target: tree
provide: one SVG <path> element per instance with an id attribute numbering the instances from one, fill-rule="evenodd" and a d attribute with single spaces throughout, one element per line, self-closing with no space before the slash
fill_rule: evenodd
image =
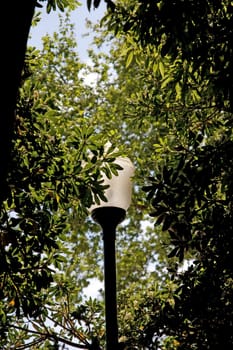
<path id="1" fill-rule="evenodd" d="M 145 1 L 130 2 L 118 1 L 113 9 L 109 11 L 109 15 L 106 16 L 106 20 L 110 27 L 117 33 L 122 32 L 126 34 L 133 30 L 135 41 L 145 46 L 149 44 L 160 48 L 162 56 L 169 55 L 174 60 L 179 58 L 203 79 L 209 81 L 209 87 L 212 91 L 212 98 L 217 103 L 222 104 L 222 101 L 228 101 L 227 109 L 232 110 L 232 49 L 230 44 L 232 40 L 232 5 L 231 1 L 191 1 L 186 2 L 178 0 L 171 3 L 170 1 L 155 1 Z"/>
<path id="2" fill-rule="evenodd" d="M 72 33 L 66 23 L 66 29 L 60 28 L 59 35 L 54 34 L 54 38 L 45 37 L 44 48 L 39 61 L 36 52 L 32 51 L 29 57 L 34 73 L 25 83 L 21 91 L 22 100 L 19 110 L 20 121 L 16 136 L 16 151 L 20 149 L 20 154 L 13 159 L 12 166 L 14 177 L 9 179 L 9 183 L 17 181 L 21 193 L 22 187 L 25 194 L 14 210 L 23 212 L 30 203 L 31 210 L 27 217 L 28 226 L 17 227 L 23 218 L 19 217 L 13 219 L 20 236 L 22 229 L 26 236 L 24 243 L 30 247 L 27 257 L 31 265 L 34 258 L 34 246 L 30 246 L 30 238 L 37 246 L 44 235 L 49 237 L 49 244 L 39 246 L 45 261 L 41 262 L 39 254 L 37 263 L 40 272 L 32 270 L 32 274 L 24 284 L 24 290 L 20 289 L 20 282 L 25 279 L 21 265 L 14 274 L 22 276 L 18 286 L 14 291 L 14 298 L 9 292 L 12 286 L 6 281 L 3 300 L 8 300 L 3 307 L 3 327 L 6 331 L 6 344 L 23 348 L 32 339 L 37 346 L 42 343 L 43 348 L 57 342 L 72 343 L 88 346 L 87 342 L 91 343 L 96 342 L 96 335 L 100 342 L 104 343 L 103 314 L 103 304 L 101 308 L 98 303 L 92 301 L 82 306 L 82 289 L 92 277 L 103 278 L 101 265 L 102 257 L 101 241 L 95 225 L 81 215 L 90 202 L 90 188 L 96 188 L 96 175 L 92 174 L 91 170 L 98 172 L 101 166 L 101 159 L 95 164 L 98 153 L 94 153 L 93 164 L 88 163 L 84 174 L 80 167 L 80 159 L 86 159 L 86 151 L 90 149 L 94 152 L 111 136 L 113 143 L 120 145 L 119 137 L 124 128 L 124 120 L 121 132 L 116 129 L 120 121 L 114 118 L 114 123 L 103 129 L 99 117 L 108 121 L 110 102 L 118 94 L 117 104 L 111 115 L 118 113 L 124 114 L 121 95 L 110 87 L 106 72 L 107 63 L 100 66 L 99 79 L 94 88 L 83 85 L 79 74 L 85 69 L 76 56 Z M 156 239 L 152 236 L 149 241 L 150 232 L 141 234 L 140 220 L 144 215 L 141 210 L 142 200 L 139 195 L 135 203 L 135 213 L 127 227 L 123 226 L 118 235 L 119 258 L 119 286 L 121 311 L 122 325 L 127 326 L 123 320 L 128 308 L 122 303 L 126 296 L 124 289 L 127 285 L 129 295 L 134 287 L 134 293 L 142 294 L 142 289 L 138 282 L 139 277 L 145 281 L 151 274 L 147 272 L 147 265 L 155 260 L 154 247 Z M 43 223 L 38 216 L 37 222 L 34 218 L 39 206 L 41 217 L 46 216 L 48 222 L 42 232 L 32 240 L 31 223 L 36 221 L 38 229 Z M 48 319 L 69 329 L 64 337 L 64 328 L 57 329 L 55 325 L 52 330 L 47 328 Z M 22 297 L 26 288 L 29 307 L 23 309 L 23 300 L 17 296 L 17 289 Z M 6 252 L 4 247 L 3 255 L 7 253 L 8 265 L 12 263 L 11 272 L 15 270 L 10 258 L 11 252 Z M 100 313 L 100 322 L 91 323 L 95 311 L 96 318 Z M 16 260 L 23 260 L 19 250 L 16 250 Z M 34 280 L 39 280 L 34 288 L 29 287 Z M 132 83 L 128 78 L 129 91 L 131 95 Z M 25 114 L 33 121 L 32 126 L 28 123 Z M 78 322 L 87 325 L 86 332 L 84 326 L 80 327 Z M 123 138 L 127 144 L 128 131 Z M 55 271 L 50 271 L 51 264 L 55 266 Z M 101 86 L 105 88 L 101 96 Z M 22 135 L 24 148 L 19 147 L 22 143 Z M 135 254 L 126 254 L 132 250 Z M 11 205 L 15 207 L 15 199 Z M 123 326 L 120 334 L 124 334 Z M 47 161 L 52 158 L 55 162 Z M 22 344 L 17 343 L 21 338 Z M 80 205 L 78 200 L 82 196 Z M 42 208 L 39 203 L 44 203 Z M 34 299 L 37 295 L 36 304 Z"/>
<path id="3" fill-rule="evenodd" d="M 140 62 L 143 56 L 151 73 L 151 84 L 146 84 L 149 80 L 144 71 L 144 86 L 151 88 L 146 90 L 147 103 L 158 116 L 160 121 L 165 117 L 169 132 L 157 146 L 157 162 L 151 170 L 153 175 L 145 188 L 153 208 L 152 215 L 162 230 L 169 232 L 171 250 L 169 257 L 177 257 L 180 263 L 189 251 L 194 261 L 186 272 L 180 272 L 177 265 L 169 268 L 175 288 L 165 302 L 160 296 L 154 298 L 146 297 L 131 324 L 144 324 L 146 312 L 150 319 L 146 327 L 131 339 L 133 344 L 138 335 L 138 345 L 147 348 L 211 349 L 230 348 L 232 344 L 232 329 L 230 320 L 232 316 L 232 306 L 229 301 L 232 296 L 232 271 L 229 263 L 232 258 L 232 215 L 231 211 L 232 201 L 230 172 L 232 172 L 232 134 L 231 130 L 232 106 L 231 46 L 228 45 L 232 34 L 229 28 L 232 19 L 231 4 L 224 2 L 204 2 L 204 9 L 191 2 L 147 2 L 119 2 L 115 12 L 106 17 L 111 28 L 122 37 L 125 44 L 126 64 L 130 65 L 133 61 Z M 159 160 L 161 144 L 169 147 L 169 151 Z M 223 42 L 219 39 L 223 36 L 228 39 Z M 224 323 L 229 325 L 223 331 Z M 219 56 L 223 59 L 219 66 Z M 146 54 L 142 56 L 142 48 Z M 141 105 L 145 103 L 141 97 Z"/>
<path id="4" fill-rule="evenodd" d="M 2 56 L 2 85 L 3 87 L 1 95 L 1 116 L 0 149 L 0 160 L 1 164 L 0 177 L 0 201 L 6 198 L 5 185 L 5 181 L 8 167 L 8 163 L 10 156 L 12 132 L 15 118 L 15 108 L 18 90 L 20 83 L 24 60 L 28 35 L 36 2 L 24 0 L 20 2 L 16 2 L 13 7 L 11 2 L 4 2 L 2 6 L 2 12 L 5 16 L 9 14 L 11 23 L 14 23 L 10 30 L 3 19 L 1 22 L 1 32 L 4 33 L 3 38 L 2 46 L 4 54 Z"/>
<path id="5" fill-rule="evenodd" d="M 44 343 L 43 348 L 47 347 L 46 342 L 55 344 L 61 339 L 44 325 L 44 321 L 56 315 L 56 298 L 61 301 L 59 307 L 68 307 L 64 300 L 68 298 L 67 294 L 71 289 L 70 285 L 72 280 L 73 297 L 75 301 L 80 301 L 79 292 L 88 282 L 84 280 L 79 287 L 75 288 L 77 276 L 82 273 L 82 265 L 75 274 L 70 265 L 71 252 L 76 240 L 75 235 L 71 236 L 71 227 L 72 216 L 76 216 L 76 220 L 83 221 L 92 202 L 92 197 L 103 198 L 103 181 L 99 178 L 100 170 L 109 173 L 118 171 L 112 162 L 117 153 L 112 149 L 104 153 L 105 139 L 97 137 L 83 112 L 82 95 L 82 85 L 75 86 L 74 81 L 68 80 L 64 88 L 60 90 L 60 98 L 64 97 L 64 108 L 60 111 L 59 99 L 54 98 L 56 84 L 60 84 L 60 79 L 69 78 L 65 74 L 64 65 L 60 64 L 61 72 L 55 74 L 56 67 L 50 60 L 53 50 L 47 46 L 44 60 L 37 61 L 38 53 L 28 51 L 28 64 L 25 74 L 26 79 L 20 90 L 20 98 L 18 102 L 13 154 L 7 179 L 7 200 L 2 203 L 1 212 L 1 348 L 7 347 L 24 348 L 24 341 L 29 341 L 29 346 Z M 50 69 L 50 80 L 47 74 L 47 82 L 55 87 L 49 91 L 43 81 L 48 65 Z M 43 71 L 28 79 L 29 71 L 34 65 L 38 70 L 43 67 Z M 77 332 L 72 334 L 86 345 L 87 341 Z M 66 268 L 70 270 L 69 282 L 65 277 Z M 64 46 L 62 46 L 60 60 L 64 55 Z M 32 334 L 36 334 L 35 339 L 30 341 Z M 72 106 L 68 102 L 68 98 L 72 98 Z M 58 325 L 60 317 L 55 317 Z M 70 109 L 68 117 L 66 106 Z M 74 265 L 81 256 L 77 256 Z M 73 327 L 71 323 L 70 328 L 71 335 Z M 97 245 L 93 240 L 91 245 Z M 69 73 L 72 77 L 73 69 Z M 79 245 L 86 244 L 79 241 Z M 74 306 L 70 313 L 74 313 Z M 31 327 L 35 326 L 34 333 Z M 72 39 L 70 43 L 72 52 Z M 69 338 L 63 341 L 69 342 Z M 34 320 L 38 320 L 37 325 Z"/>
<path id="6" fill-rule="evenodd" d="M 204 79 L 184 62 L 181 57 L 164 56 L 161 52 L 161 47 L 150 43 L 141 47 L 132 31 L 116 39 L 109 55 L 97 56 L 91 52 L 98 78 L 95 87 L 82 86 L 76 73 L 81 67 L 72 68 L 73 63 L 78 61 L 74 51 L 69 51 L 63 35 L 58 46 L 47 38 L 45 42 L 45 58 L 32 83 L 27 85 L 27 90 L 36 92 L 35 110 L 37 118 L 42 118 L 39 135 L 40 140 L 45 116 L 51 126 L 49 130 L 52 137 L 62 135 L 58 144 L 63 162 L 48 169 L 50 174 L 60 181 L 59 190 L 53 187 L 55 200 L 46 202 L 55 213 L 55 217 L 67 216 L 69 225 L 65 238 L 61 229 L 57 239 L 61 255 L 52 261 L 65 273 L 53 273 L 53 284 L 46 288 L 47 302 L 41 301 L 42 318 L 34 314 L 29 318 L 34 328 L 34 341 L 43 344 L 43 348 L 58 345 L 61 340 L 65 343 L 78 339 L 80 347 L 97 348 L 104 344 L 104 330 L 101 304 L 91 302 L 84 304 L 81 298 L 81 289 L 92 275 L 101 276 L 101 270 L 97 263 L 101 261 L 99 238 L 95 235 L 96 227 L 87 220 L 72 220 L 71 214 L 77 203 L 70 201 L 75 188 L 70 182 L 63 183 L 59 177 L 59 168 L 71 175 L 76 154 L 77 138 L 71 131 L 77 132 L 94 152 L 93 162 L 97 166 L 95 154 L 100 156 L 103 135 L 109 134 L 114 144 L 123 146 L 119 148 L 133 159 L 137 168 L 135 193 L 127 224 L 122 226 L 118 233 L 119 315 L 120 335 L 124 348 L 149 349 L 220 348 L 220 343 L 229 349 L 232 342 L 231 327 L 232 274 L 229 263 L 232 256 L 231 215 L 231 188 L 232 152 L 231 116 L 227 99 L 218 104 L 210 93 L 208 80 Z M 89 202 L 89 184 L 93 185 L 88 162 L 85 176 L 77 179 L 78 198 L 85 191 L 79 210 L 85 209 Z M 8 338 L 15 344 L 21 333 L 22 343 L 26 340 L 25 324 L 9 312 L 7 316 L 13 316 L 15 328 L 8 329 Z M 145 231 L 140 225 L 148 216 L 151 212 L 156 226 Z M 48 328 L 45 317 L 55 320 L 56 324 Z M 98 45 L 107 40 L 105 36 L 95 39 Z M 224 327 L 224 344 L 220 332 L 229 319 L 229 327 Z M 184 261 L 190 264 L 186 271 L 180 270 Z M 93 266 L 94 275 L 88 273 L 86 266 Z M 151 264 L 157 264 L 156 269 L 147 271 Z M 22 333 L 15 332 L 16 326 L 21 327 Z M 86 240 L 85 231 L 92 240 Z M 80 292 L 74 293 L 75 284 Z M 144 197 L 147 192 L 149 204 Z M 78 131 L 77 122 L 82 126 Z M 49 312 L 45 313 L 44 304 Z M 100 145 L 99 153 L 96 144 Z"/>
<path id="7" fill-rule="evenodd" d="M 0 144 L 0 160 L 1 164 L 0 177 L 0 202 L 6 199 L 7 194 L 5 190 L 6 186 L 5 183 L 8 170 L 8 165 L 10 160 L 12 149 L 12 141 L 15 118 L 17 97 L 19 88 L 21 84 L 22 75 L 27 45 L 28 36 L 30 30 L 35 9 L 42 4 L 36 1 L 24 0 L 13 4 L 11 2 L 5 1 L 2 5 L 2 13 L 5 15 L 1 22 L 1 32 L 5 34 L 2 37 L 2 46 L 4 53 L 2 56 L 2 85 L 3 87 L 1 95 L 1 121 Z M 74 8 L 77 4 L 76 0 L 63 1 L 49 0 L 47 2 L 47 8 L 48 12 L 57 8 L 57 7 L 63 12 L 65 7 L 70 8 Z M 5 18 L 8 14 L 10 18 L 6 24 Z M 10 30 L 8 27 L 8 23 L 12 24 Z"/>

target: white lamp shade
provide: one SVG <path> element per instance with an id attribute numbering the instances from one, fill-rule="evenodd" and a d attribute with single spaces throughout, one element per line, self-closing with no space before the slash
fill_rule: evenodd
<path id="1" fill-rule="evenodd" d="M 112 175 L 112 178 L 110 180 L 104 173 L 103 176 L 104 184 L 110 186 L 105 190 L 104 194 L 107 199 L 107 202 L 101 200 L 99 204 L 95 204 L 91 206 L 90 211 L 91 213 L 95 209 L 102 207 L 116 207 L 124 209 L 126 211 L 130 205 L 131 200 L 132 188 L 132 177 L 134 173 L 134 166 L 130 159 L 126 157 L 116 157 L 115 163 L 121 166 L 122 170 L 118 170 L 118 175 Z"/>

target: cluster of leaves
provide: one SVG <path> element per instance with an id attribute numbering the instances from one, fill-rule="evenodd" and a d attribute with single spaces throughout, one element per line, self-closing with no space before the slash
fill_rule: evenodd
<path id="1" fill-rule="evenodd" d="M 37 7 L 40 8 L 44 6 L 40 3 L 42 3 L 46 2 L 46 10 L 48 14 L 49 12 L 50 14 L 51 10 L 55 11 L 58 9 L 63 12 L 64 12 L 65 9 L 69 9 L 73 10 L 80 4 L 78 0 L 38 0 L 36 4 Z"/>
<path id="2" fill-rule="evenodd" d="M 101 0 L 87 0 L 87 7 L 89 11 L 90 11 L 92 7 L 95 9 L 99 7 Z M 114 10 L 115 8 L 115 3 L 111 0 L 104 0 L 107 5 L 107 8 L 110 10 Z"/>
<path id="3" fill-rule="evenodd" d="M 188 1 L 178 0 L 172 2 L 168 0 L 162 1 L 151 1 L 118 1 L 114 10 L 110 10 L 103 20 L 115 34 L 125 33 L 134 38 L 135 43 L 141 43 L 145 48 L 149 44 L 156 47 L 160 47 L 161 53 L 164 58 L 167 55 L 171 57 L 173 62 L 179 57 L 197 72 L 202 80 L 208 80 L 208 88 L 213 91 L 213 98 L 222 104 L 224 100 L 228 100 L 228 108 L 232 110 L 233 101 L 232 84 L 232 48 L 230 44 L 232 40 L 232 31 L 233 9 L 231 1 Z"/>
<path id="4" fill-rule="evenodd" d="M 81 4 L 78 0 L 38 0 L 37 5 L 38 8 L 42 7 L 41 2 L 47 2 L 46 7 L 47 12 L 50 14 L 51 10 L 56 11 L 58 9 L 63 12 L 66 9 L 70 9 L 74 10 L 74 9 Z M 99 7 L 101 0 L 87 0 L 87 7 L 89 11 L 93 8 L 95 9 Z M 115 3 L 111 0 L 103 0 L 107 3 L 107 8 L 113 11 L 115 7 Z"/>
<path id="5" fill-rule="evenodd" d="M 62 282 L 65 266 L 70 265 L 69 254 L 75 242 L 71 242 L 68 250 L 67 246 L 72 230 L 71 221 L 66 218 L 75 216 L 76 220 L 84 222 L 93 201 L 106 200 L 103 192 L 105 188 L 101 175 L 102 171 L 109 178 L 112 173 L 117 174 L 119 167 L 113 162 L 118 154 L 113 146 L 105 149 L 105 138 L 100 138 L 91 126 L 85 124 L 85 119 L 79 118 L 79 126 L 76 118 L 55 124 L 60 119 L 56 101 L 52 101 L 51 96 L 41 90 L 41 96 L 38 92 L 38 80 L 35 84 L 29 69 L 37 67 L 37 51 L 28 51 L 27 64 L 32 66 L 25 66 L 24 75 L 25 80 L 20 90 L 20 97 L 18 102 L 12 154 L 7 181 L 7 199 L 1 204 L 1 220 L 0 243 L 1 265 L 0 273 L 1 293 L 0 311 L 1 339 L 1 348 L 8 348 L 11 344 L 19 349 L 42 343 L 47 339 L 54 344 L 58 343 L 58 338 L 53 333 L 45 330 L 46 325 L 40 328 L 40 321 L 44 325 L 53 312 L 48 306 L 49 302 L 59 297 L 61 301 L 66 291 L 62 286 L 67 284 Z M 33 320 L 38 323 L 34 332 L 28 331 L 28 324 Z M 30 343 L 32 334 L 36 334 L 36 338 Z M 63 132 L 64 125 L 72 127 Z M 75 293 L 74 287 L 68 289 Z M 73 277 L 73 286 L 77 279 Z M 22 333 L 19 338 L 18 328 Z M 67 257 L 63 258 L 66 249 Z M 60 295 L 55 294 L 60 290 Z"/>
<path id="6" fill-rule="evenodd" d="M 166 293 L 173 282 L 173 291 L 163 299 L 163 293 L 144 294 L 144 301 L 137 287 L 137 283 L 131 279 L 132 289 L 128 288 L 129 296 L 133 289 L 136 301 L 142 300 L 135 310 L 135 302 L 131 305 L 124 292 L 120 293 L 120 297 L 125 307 L 120 310 L 122 317 L 122 334 L 129 336 L 125 343 L 139 349 L 167 348 L 172 349 L 203 348 L 208 349 L 225 347 L 229 349 L 232 344 L 232 328 L 230 319 L 232 318 L 232 273 L 231 269 L 232 251 L 232 135 L 231 91 L 229 87 L 232 83 L 230 67 L 232 52 L 228 45 L 232 31 L 227 29 L 232 21 L 231 2 L 206 2 L 206 11 L 197 16 L 201 7 L 191 2 L 130 2 L 119 1 L 114 13 L 109 13 L 106 17 L 110 29 L 121 34 L 127 32 L 126 36 L 121 36 L 111 53 L 115 58 L 113 65 L 117 73 L 117 79 L 112 83 L 123 91 L 127 105 L 123 107 L 124 123 L 120 137 L 132 147 L 132 155 L 136 155 L 137 177 L 150 172 L 150 184 L 144 188 L 152 205 L 152 215 L 155 219 L 155 233 L 163 242 L 170 262 L 160 254 L 166 262 L 170 277 L 159 280 L 167 286 Z M 107 107 L 111 105 L 111 98 L 120 98 L 116 90 L 112 87 L 107 96 Z M 174 8 L 169 13 L 164 8 L 178 5 L 182 7 L 177 16 Z M 190 266 L 185 272 L 181 272 L 180 267 L 182 263 Z M 162 12 L 167 14 L 164 21 L 156 19 Z M 223 44 L 219 38 L 225 33 L 229 37 Z M 218 64 L 219 52 L 225 52 L 222 56 L 222 64 Z M 191 7 L 196 7 L 191 16 L 187 15 Z M 194 26 L 189 37 L 189 24 Z M 172 45 L 165 45 L 172 36 Z M 134 77 L 133 82 L 134 86 L 130 85 L 130 76 Z M 208 21 L 198 21 L 207 15 Z M 169 30 L 169 23 L 173 24 L 173 31 Z M 137 89 L 136 80 L 142 88 Z M 188 23 L 194 13 L 196 17 Z M 127 70 L 123 69 L 125 59 Z M 147 285 L 153 285 L 147 278 Z M 118 116 L 122 111 L 118 106 Z M 143 47 L 138 46 L 140 39 Z M 159 282 L 158 292 L 162 288 Z M 156 26 L 157 32 L 153 32 Z M 224 324 L 230 325 L 224 328 Z"/>
<path id="7" fill-rule="evenodd" d="M 232 273 L 231 269 L 232 251 L 232 115 L 229 111 L 230 99 L 218 81 L 221 74 L 216 76 L 215 87 L 219 86 L 219 95 L 214 94 L 213 79 L 216 72 L 213 36 L 209 36 L 212 54 L 206 62 L 214 65 L 213 73 L 201 64 L 202 55 L 195 58 L 196 50 L 204 45 L 205 29 L 200 33 L 200 26 L 194 26 L 190 42 L 180 44 L 179 40 L 188 40 L 188 30 L 180 39 L 178 34 L 189 25 L 188 9 L 193 8 L 193 2 L 176 2 L 181 7 L 177 21 L 171 8 L 175 2 L 136 1 L 119 1 L 115 11 L 108 14 L 112 28 L 128 35 L 113 40 L 111 30 L 101 31 L 95 42 L 99 47 L 110 35 L 112 48 L 107 55 L 90 53 L 97 78 L 94 87 L 86 84 L 78 72 L 88 72 L 90 68 L 81 65 L 75 51 L 72 29 L 67 37 L 67 22 L 53 38 L 45 37 L 40 61 L 35 60 L 36 68 L 33 77 L 25 86 L 24 102 L 19 106 L 18 129 L 15 145 L 15 155 L 9 179 L 9 202 L 3 203 L 8 222 L 18 235 L 16 241 L 3 246 L 2 251 L 8 258 L 6 267 L 11 265 L 12 247 L 16 250 L 16 260 L 22 264 L 17 267 L 19 278 L 24 277 L 25 257 L 18 248 L 21 236 L 26 246 L 32 247 L 26 258 L 35 258 L 34 266 L 43 267 L 45 281 L 32 284 L 32 289 L 27 289 L 27 299 L 36 301 L 36 307 L 31 303 L 29 313 L 18 296 L 22 279 L 16 288 L 10 289 L 8 274 L 3 271 L 4 293 L 5 330 L 8 334 L 8 345 L 16 343 L 20 332 L 8 328 L 10 316 L 16 325 L 16 313 L 27 316 L 34 330 L 34 334 L 21 318 L 19 326 L 22 336 L 22 345 L 18 349 L 26 348 L 25 340 L 33 336 L 37 346 L 58 348 L 59 343 L 76 345 L 81 348 L 99 349 L 104 343 L 102 305 L 95 303 L 83 304 L 81 294 L 83 287 L 88 286 L 88 278 L 97 277 L 102 278 L 101 267 L 102 256 L 95 225 L 79 216 L 91 202 L 91 193 L 96 193 L 96 199 L 101 198 L 102 183 L 99 179 L 101 169 L 109 176 L 118 169 L 112 168 L 113 148 L 106 158 L 103 147 L 107 134 L 115 144 L 119 144 L 135 162 L 136 168 L 133 203 L 128 213 L 127 225 L 119 227 L 117 238 L 117 253 L 119 330 L 122 348 L 145 349 L 195 349 L 230 348 L 232 341 Z M 208 12 L 207 31 L 211 29 L 211 17 L 218 32 L 223 16 L 228 26 L 232 13 L 226 13 L 223 2 L 219 1 L 208 7 L 200 17 L 195 17 L 200 8 L 196 7 L 192 18 L 194 24 Z M 169 52 L 164 47 L 169 37 L 169 18 L 177 33 Z M 27 285 L 34 281 L 37 272 L 32 269 Z M 166 10 L 172 15 L 165 18 L 164 28 L 160 17 Z M 147 201 L 142 187 L 149 175 L 148 185 L 144 189 L 148 195 Z M 4 223 L 3 239 L 7 242 L 8 232 Z M 152 35 L 154 26 L 161 24 L 161 30 Z M 229 67 L 226 54 L 223 59 L 223 67 Z M 100 3 L 88 1 L 89 8 Z M 143 33 L 143 48 L 138 44 Z M 182 264 L 189 264 L 185 271 L 181 270 Z M 215 22 L 214 11 L 219 13 Z M 34 251 L 41 249 L 39 257 Z M 227 48 L 222 42 L 221 50 Z M 48 328 L 48 319 L 53 325 Z M 152 212 L 150 222 L 147 215 Z M 150 225 L 152 219 L 156 227 Z M 50 268 L 57 270 L 51 274 Z"/>
<path id="8" fill-rule="evenodd" d="M 214 348 L 219 349 L 223 346 L 228 349 L 232 344 L 232 325 L 230 320 L 232 316 L 232 255 L 232 230 L 233 226 L 232 203 L 232 168 L 233 164 L 232 153 L 232 140 L 221 139 L 213 145 L 202 145 L 187 152 L 179 152 L 177 166 L 172 168 L 164 167 L 162 172 L 152 180 L 151 186 L 145 188 L 155 210 L 151 215 L 156 217 L 156 225 L 162 225 L 162 230 L 168 230 L 170 237 L 170 257 L 176 256 L 180 262 L 187 258 L 187 252 L 191 253 L 191 262 L 186 272 L 181 272 L 176 268 L 170 268 L 171 277 L 176 285 L 173 295 L 173 305 L 167 304 L 165 309 L 158 299 L 148 301 L 152 313 L 150 321 L 143 331 L 140 342 L 153 349 L 155 345 L 155 337 L 159 349 L 161 336 L 175 337 L 177 349 L 198 348 L 210 349 Z"/>

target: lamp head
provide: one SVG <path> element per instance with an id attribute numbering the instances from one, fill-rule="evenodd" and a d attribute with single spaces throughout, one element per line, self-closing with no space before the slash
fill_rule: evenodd
<path id="1" fill-rule="evenodd" d="M 126 157 L 117 157 L 114 162 L 119 165 L 122 169 L 118 171 L 117 175 L 112 174 L 112 176 L 110 179 L 102 172 L 103 183 L 108 186 L 104 193 L 107 201 L 101 200 L 99 204 L 95 203 L 91 206 L 89 210 L 91 214 L 93 219 L 100 224 L 99 220 L 103 221 L 102 220 L 102 214 L 101 215 L 101 219 L 97 219 L 96 213 L 106 213 L 103 215 L 103 219 L 115 212 L 114 214 L 117 219 L 118 223 L 124 220 L 126 211 L 130 205 L 132 192 L 132 177 L 134 173 L 134 166 L 130 159 Z M 118 208 L 115 211 L 114 208 Z"/>

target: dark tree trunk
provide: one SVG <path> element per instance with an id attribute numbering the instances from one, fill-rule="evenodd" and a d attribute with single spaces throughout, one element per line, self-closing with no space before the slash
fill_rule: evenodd
<path id="1" fill-rule="evenodd" d="M 1 35 L 1 87 L 0 130 L 0 202 L 7 196 L 5 183 L 11 154 L 11 143 L 15 117 L 15 110 L 18 91 L 20 84 L 28 37 L 36 3 L 36 0 L 20 0 L 16 1 L 4 0 L 1 4 L 1 19 L 0 23 Z"/>

